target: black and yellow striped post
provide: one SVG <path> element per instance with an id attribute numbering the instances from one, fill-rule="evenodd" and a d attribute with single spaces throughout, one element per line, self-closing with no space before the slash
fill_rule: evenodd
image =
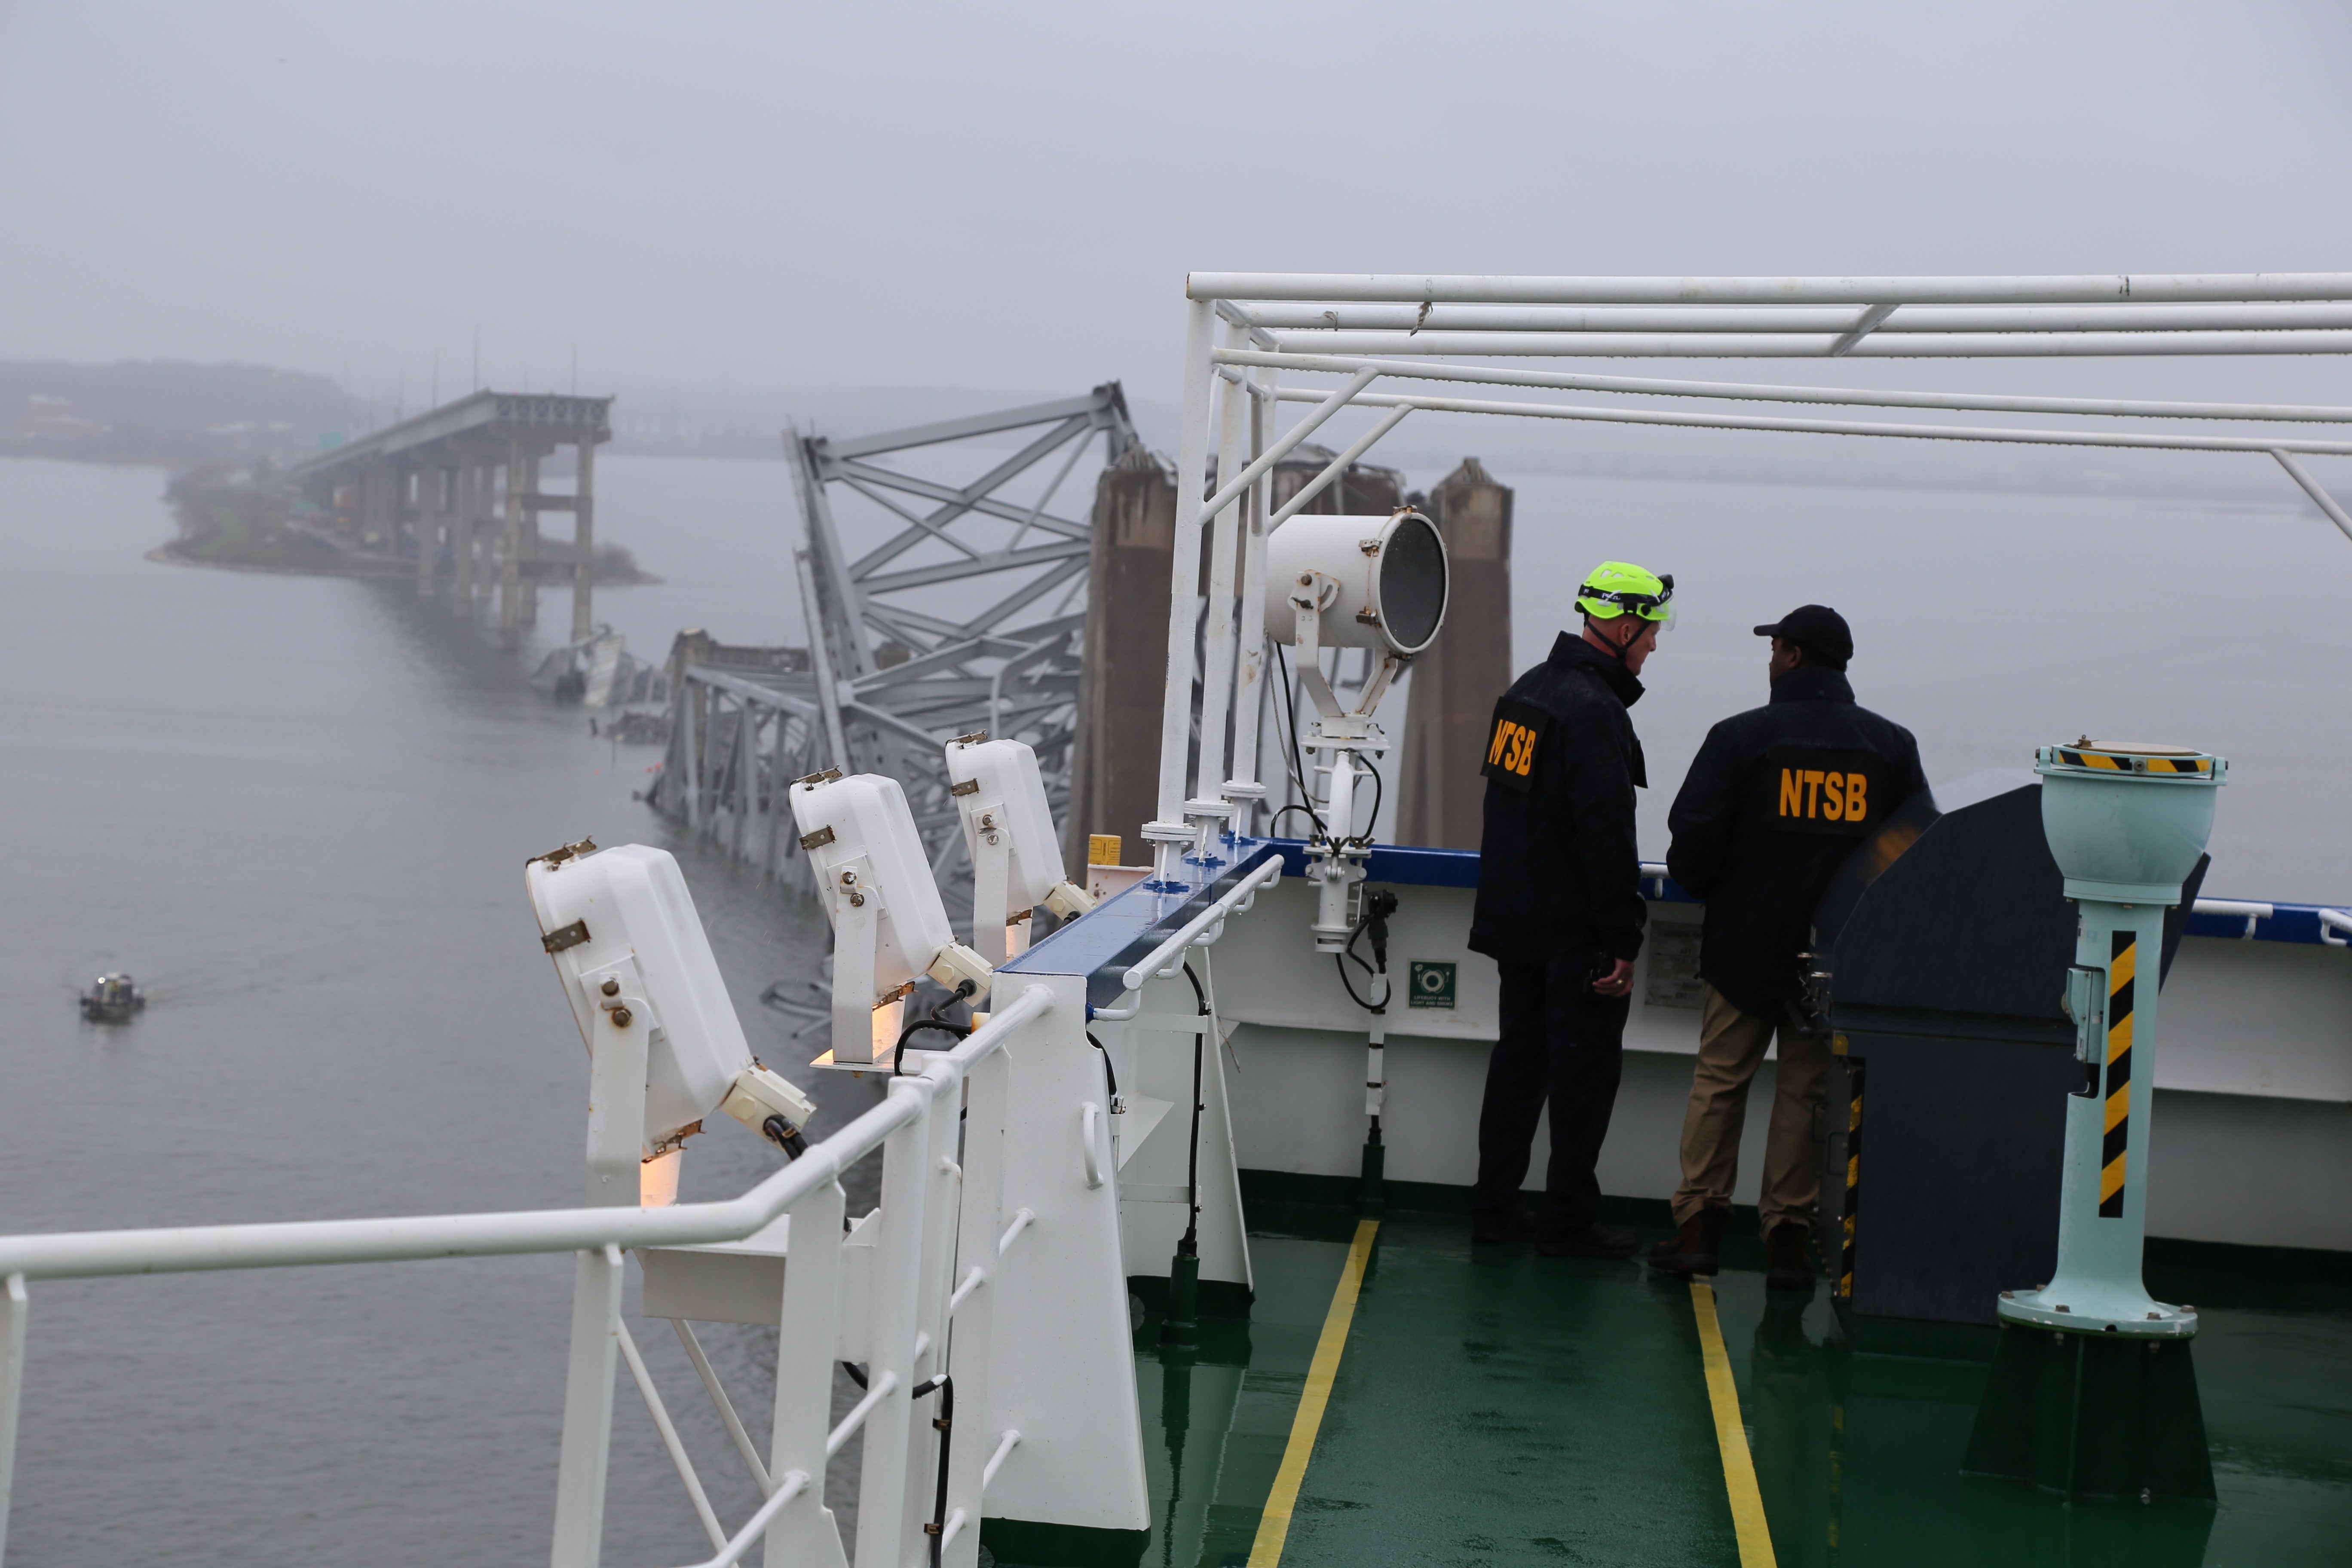
<path id="1" fill-rule="evenodd" d="M 2112 954 L 2108 970 L 2103 1091 L 2104 1124 L 2100 1155 L 2098 1213 L 2102 1218 L 2117 1219 L 2124 1217 L 2129 1164 L 2131 1070 L 2137 935 L 2128 929 L 2111 931 Z"/>
<path id="2" fill-rule="evenodd" d="M 1841 1211 L 1840 1258 L 1834 1295 L 1850 1302 L 1853 1295 L 1866 1063 L 1849 1056 L 1846 1069 L 1848 1095 L 1845 1153 L 1844 1194 Z M 1837 1043 L 1843 1055 L 1843 1037 Z"/>
<path id="3" fill-rule="evenodd" d="M 2205 846 L 2226 762 L 2181 748 L 2103 745 L 2087 740 L 2039 753 L 2043 830 L 2079 914 L 2078 942 L 2065 996 L 2086 1078 L 2068 1101 L 2056 1265 L 2049 1281 L 2003 1291 L 1997 1305 L 2002 1333 L 1963 1468 L 2030 1481 L 2070 1495 L 2214 1498 L 2189 1350 L 2198 1324 L 2193 1308 L 2154 1300 L 2142 1279 L 2154 1047 L 2158 1034 L 2165 918 Z"/>

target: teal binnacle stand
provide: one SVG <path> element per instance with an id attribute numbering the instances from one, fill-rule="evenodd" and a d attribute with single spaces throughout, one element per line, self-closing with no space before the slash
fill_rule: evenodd
<path id="1" fill-rule="evenodd" d="M 1963 1468 L 1970 1473 L 2015 1479 L 2071 1496 L 2211 1500 L 2215 1496 L 2189 1346 L 2199 1323 L 2193 1307 L 2156 1301 L 2144 1289 L 2142 1261 L 2164 921 L 2209 838 L 2225 761 L 2180 748 L 2091 742 L 2040 750 L 2043 830 L 2079 913 L 2078 942 L 2064 996 L 2082 1069 L 2067 1107 L 2057 1262 L 2049 1282 L 2000 1294 L 2000 1337 Z"/>

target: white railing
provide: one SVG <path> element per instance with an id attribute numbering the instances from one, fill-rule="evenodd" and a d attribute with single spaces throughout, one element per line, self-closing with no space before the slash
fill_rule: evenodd
<path id="1" fill-rule="evenodd" d="M 1225 920 L 1232 915 L 1248 911 L 1259 891 L 1280 879 L 1286 862 L 1276 855 L 1244 875 L 1239 881 L 1121 974 L 1121 995 L 1134 995 L 1148 980 L 1175 975 L 1191 948 L 1213 944 L 1222 937 Z M 1125 1007 L 1094 1008 L 1091 1016 L 1101 1020 L 1122 1021 L 1135 1017 L 1142 1007 L 1139 996 Z"/>
<path id="2" fill-rule="evenodd" d="M 906 1389 L 928 1397 L 947 1381 L 950 1318 L 957 1324 L 953 1396 L 968 1416 L 950 1428 L 943 1547 L 961 1546 L 947 1561 L 973 1560 L 982 1490 L 1020 1436 L 984 1431 L 992 1282 L 1034 1215 L 1024 1207 L 1004 1226 L 1001 1211 L 1011 1039 L 1055 1007 L 1050 989 L 1031 984 L 950 1053 L 908 1053 L 909 1070 L 887 1079 L 887 1098 L 743 1195 L 713 1203 L 0 1237 L 0 1556 L 5 1550 L 31 1280 L 569 1251 L 576 1254 L 575 1293 L 552 1559 L 554 1568 L 590 1568 L 599 1558 L 616 1361 L 625 1356 L 718 1551 L 700 1568 L 736 1564 L 762 1535 L 781 1531 L 783 1561 L 841 1564 L 845 1555 L 823 1499 L 824 1466 L 859 1429 L 865 1430 L 856 1563 L 897 1568 L 932 1516 L 939 1441 L 929 1424 L 916 1427 Z M 723 1536 L 621 1321 L 623 1250 L 740 1241 L 787 1215 L 792 1218 L 777 1366 L 775 1423 L 768 1463 L 762 1468 L 682 1322 L 681 1334 L 766 1500 L 733 1534 Z M 843 1173 L 878 1147 L 884 1152 L 880 1211 L 859 1230 L 874 1249 L 870 1314 L 848 1337 L 866 1349 L 867 1394 L 838 1425 L 828 1427 L 845 1254 Z M 962 1286 L 948 1289 L 957 1260 L 967 1260 Z"/>

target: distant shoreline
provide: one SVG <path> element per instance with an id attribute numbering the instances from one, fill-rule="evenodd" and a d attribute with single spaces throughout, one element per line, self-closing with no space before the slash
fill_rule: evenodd
<path id="1" fill-rule="evenodd" d="M 414 582 L 415 575 L 414 563 L 388 558 L 345 555 L 305 563 L 206 559 L 186 554 L 173 542 L 167 542 L 146 552 L 143 559 L 160 563 L 195 568 L 283 575 L 327 576 L 358 580 Z M 658 584 L 665 581 L 657 575 L 640 571 L 626 577 L 596 577 L 592 585 L 596 588 Z M 568 584 L 541 584 L 562 588 Z"/>

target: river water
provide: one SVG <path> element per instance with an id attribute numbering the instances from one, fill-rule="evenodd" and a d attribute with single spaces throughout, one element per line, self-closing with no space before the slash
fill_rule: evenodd
<path id="1" fill-rule="evenodd" d="M 155 472 L 0 461 L 0 769 L 5 772 L 0 960 L 0 1232 L 568 1205 L 578 1195 L 585 1061 L 522 896 L 524 858 L 582 836 L 670 846 L 681 858 L 756 1050 L 773 1064 L 808 1056 L 752 998 L 823 952 L 822 918 L 633 803 L 656 753 L 612 745 L 528 689 L 528 666 L 399 585 L 184 569 L 142 559 L 171 530 Z M 1685 609 L 1636 712 L 1659 785 L 1644 804 L 1644 850 L 1662 851 L 1664 805 L 1707 723 L 1762 696 L 1762 650 L 1747 628 L 1807 599 L 1838 603 L 1856 623 L 1862 697 L 1919 731 L 1934 778 L 2030 763 L 2032 746 L 2084 731 L 2200 744 L 2232 757 L 2209 888 L 2229 896 L 2341 900 L 2352 895 L 2352 832 L 2339 810 L 2351 545 L 2296 507 L 1536 478 L 1518 481 L 1517 655 L 1538 658 L 1578 574 L 1605 555 L 1677 572 Z M 36 1284 L 10 1555 L 14 1565 L 513 1563 L 544 1553 L 553 1490 L 569 1293 L 568 1261 L 542 1258 Z M 785 469 L 776 463 L 610 458 L 600 464 L 600 526 L 667 582 L 600 595 L 599 610 L 650 658 L 684 625 L 735 641 L 795 640 Z M 679 1562 L 701 1538 L 649 1425 L 625 1385 L 617 1412 L 609 1562 Z M 729 1519 L 754 1503 L 676 1344 L 651 1331 L 639 1337 Z M 759 1142 L 723 1124 L 688 1154 L 688 1196 L 739 1192 L 774 1163 Z M 72 994 L 90 973 L 120 964 L 148 986 L 150 1009 L 124 1028 L 80 1024 Z M 766 1425 L 757 1332 L 710 1330 L 713 1352 L 757 1431 Z M 876 1086 L 827 1075 L 819 1133 L 870 1100 Z M 542 628 L 560 636 L 566 605 L 550 595 Z"/>

